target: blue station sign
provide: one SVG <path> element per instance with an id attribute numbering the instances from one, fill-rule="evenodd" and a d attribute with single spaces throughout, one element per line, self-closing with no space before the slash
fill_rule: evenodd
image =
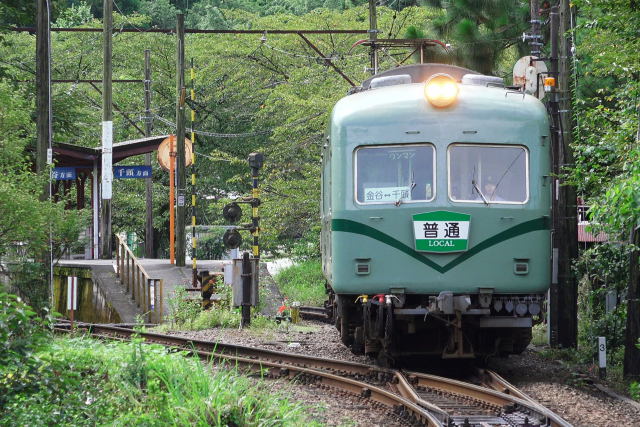
<path id="1" fill-rule="evenodd" d="M 76 167 L 54 167 L 51 171 L 51 178 L 54 180 L 74 180 L 77 178 Z"/>
<path id="2" fill-rule="evenodd" d="M 133 179 L 138 178 L 143 179 L 152 177 L 152 166 L 141 165 L 139 166 L 117 166 L 113 167 L 113 176 L 117 179 Z M 54 180 L 75 180 L 77 177 L 77 167 L 54 167 L 51 171 L 51 178 Z"/>
<path id="3" fill-rule="evenodd" d="M 115 166 L 113 169 L 113 174 L 114 178 L 119 179 L 149 178 L 152 176 L 152 166 L 141 165 L 143 166 Z"/>

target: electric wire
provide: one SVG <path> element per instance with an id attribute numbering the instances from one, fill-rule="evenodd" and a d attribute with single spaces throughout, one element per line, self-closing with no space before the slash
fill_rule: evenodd
<path id="1" fill-rule="evenodd" d="M 264 135 L 274 132 L 276 128 L 251 132 L 239 133 L 221 133 L 209 132 L 188 128 L 185 130 L 203 136 L 219 138 L 243 138 Z M 281 125 L 279 127 L 290 127 L 298 125 L 325 114 L 325 112 L 319 112 L 293 122 Z M 173 129 L 177 126 L 175 123 L 158 115 L 153 116 Z"/>

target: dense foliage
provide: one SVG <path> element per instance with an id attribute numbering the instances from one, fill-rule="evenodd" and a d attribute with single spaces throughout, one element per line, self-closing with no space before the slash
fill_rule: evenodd
<path id="1" fill-rule="evenodd" d="M 267 160 L 261 174 L 263 203 L 261 210 L 263 233 L 262 246 L 267 250 L 288 249 L 303 237 L 312 243 L 313 254 L 317 252 L 320 147 L 331 107 L 349 89 L 349 84 L 326 64 L 301 38 L 295 35 L 271 35 L 267 33 L 263 39 L 256 35 L 186 35 L 186 58 L 194 63 L 196 101 L 190 104 L 196 111 L 195 129 L 200 132 L 196 140 L 197 193 L 199 204 L 197 223 L 205 225 L 219 223 L 222 204 L 215 201 L 233 194 L 243 194 L 250 189 L 249 170 L 245 158 L 252 151 L 264 151 Z M 154 134 L 175 132 L 175 37 L 170 35 L 115 32 L 113 53 L 114 78 L 141 78 L 144 49 L 151 49 Z M 96 147 L 100 139 L 100 94 L 87 84 L 55 84 L 53 89 L 54 141 Z M 365 6 L 348 8 L 318 9 L 304 15 L 288 14 L 267 15 L 267 10 L 223 9 L 221 28 L 308 29 L 367 29 L 369 9 Z M 102 63 L 99 33 L 54 33 L 53 38 L 53 78 L 100 78 Z M 0 47 L 0 72 L 20 83 L 12 83 L 23 91 L 23 97 L 33 109 L 34 36 L 11 33 L 4 36 L 5 45 Z M 143 183 L 136 180 L 116 180 L 114 188 L 113 211 L 114 232 L 127 231 L 144 236 L 144 214 Z M 351 48 L 353 43 L 367 35 L 310 35 L 311 41 L 351 78 L 359 82 L 369 76 L 364 71 L 369 52 L 364 48 Z M 424 8 L 406 7 L 402 8 L 379 8 L 379 27 L 394 36 L 410 25 L 421 25 L 439 12 Z M 154 166 L 154 220 L 160 243 L 160 257 L 166 249 L 168 222 L 168 175 Z M 115 83 L 113 101 L 132 120 L 143 125 L 143 85 Z M 76 2 L 74 6 L 60 12 L 53 26 L 72 25 L 99 26 L 95 5 Z M 116 2 L 125 15 L 115 14 L 115 27 L 132 26 L 142 29 L 153 24 L 153 16 L 143 14 L 146 2 L 139 1 L 139 7 L 123 8 L 124 2 Z M 115 111 L 114 138 L 116 142 L 137 138 L 139 133 L 122 114 Z M 187 21 L 196 26 L 219 26 L 214 22 L 207 22 L 208 9 L 187 16 Z M 381 64 L 385 69 L 394 64 L 393 56 L 385 55 Z M 211 2 L 192 2 L 191 9 L 203 8 Z M 310 251 L 306 242 L 298 245 L 302 251 Z M 131 158 L 128 163 L 141 164 L 141 158 Z M 153 2 L 157 8 L 169 2 Z M 299 2 L 311 8 L 313 2 Z M 189 69 L 186 82 L 191 85 Z M 197 17 L 202 23 L 190 22 Z M 20 111 L 19 105 L 9 111 Z"/>
<path id="2" fill-rule="evenodd" d="M 32 170 L 33 159 L 31 153 L 35 143 L 35 128 L 31 114 L 33 107 L 33 97 L 29 88 L 2 77 L 0 68 L 0 149 L 0 240 L 0 272 L 12 282 L 11 290 L 19 294 L 29 303 L 40 310 L 48 303 L 48 281 L 49 249 L 53 249 L 53 260 L 57 260 L 65 250 L 77 247 L 80 230 L 84 224 L 84 216 L 83 212 L 65 210 L 66 199 L 52 203 L 43 199 L 43 193 L 47 194 L 49 190 L 45 176 L 35 174 Z"/>
<path id="3" fill-rule="evenodd" d="M 576 154 L 575 181 L 582 193 L 595 203 L 592 212 L 596 221 L 610 226 L 608 232 L 628 238 L 629 226 L 637 224 L 640 219 L 640 201 L 637 196 L 640 192 L 640 152 L 637 145 L 640 140 L 640 62 L 637 55 L 640 50 L 640 7 L 633 2 L 616 0 L 607 2 L 585 1 L 575 1 L 579 11 L 576 31 L 577 81 L 575 104 L 576 110 L 575 148 Z"/>

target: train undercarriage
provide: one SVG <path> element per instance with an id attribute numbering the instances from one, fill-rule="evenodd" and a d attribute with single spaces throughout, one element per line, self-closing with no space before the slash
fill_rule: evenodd
<path id="1" fill-rule="evenodd" d="M 333 313 L 333 319 L 343 342 L 354 354 L 365 354 L 377 360 L 378 364 L 390 366 L 399 358 L 415 356 L 433 356 L 445 359 L 484 358 L 497 355 L 520 354 L 532 340 L 532 325 L 542 321 L 544 295 L 495 295 L 487 290 L 477 294 L 456 295 L 451 292 L 442 292 L 438 295 L 408 295 L 400 294 L 358 295 L 332 295 L 327 304 Z"/>

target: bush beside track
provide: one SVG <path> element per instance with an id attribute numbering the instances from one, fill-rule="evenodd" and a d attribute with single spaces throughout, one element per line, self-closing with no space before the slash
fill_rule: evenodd
<path id="1" fill-rule="evenodd" d="M 307 260 L 295 264 L 279 272 L 274 278 L 281 293 L 289 299 L 289 302 L 298 301 L 303 305 L 314 306 L 322 306 L 327 297 L 325 291 L 325 280 L 322 271 L 322 266 L 320 260 Z"/>
<path id="2" fill-rule="evenodd" d="M 219 425 L 298 425 L 309 424 L 303 406 L 290 402 L 271 389 L 267 390 L 231 369 L 219 371 L 201 363 L 197 357 L 186 357 L 184 352 L 168 353 L 165 347 L 158 345 L 143 345 L 142 340 L 136 338 L 130 343 L 108 342 L 104 343 L 84 337 L 52 338 L 43 324 L 28 307 L 13 296 L 0 293 L 0 324 L 3 332 L 0 350 L 0 425 L 57 425 L 87 426 L 100 425 Z"/>

